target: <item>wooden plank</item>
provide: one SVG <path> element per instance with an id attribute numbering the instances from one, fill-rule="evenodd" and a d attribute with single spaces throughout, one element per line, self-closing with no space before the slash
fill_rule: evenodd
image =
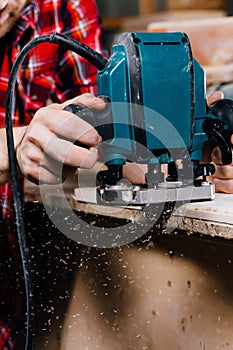
<path id="1" fill-rule="evenodd" d="M 198 60 L 201 65 L 206 66 L 214 66 L 232 63 L 233 61 L 233 47 L 232 43 L 233 31 L 233 17 L 219 17 L 221 18 L 196 19 L 185 21 L 165 21 L 152 23 L 148 25 L 148 31 L 157 32 L 168 32 L 181 31 L 186 33 L 190 40 L 194 57 Z"/>
<path id="2" fill-rule="evenodd" d="M 147 31 L 147 27 L 150 23 L 154 23 L 163 21 L 184 20 L 199 19 L 203 18 L 222 17 L 226 14 L 221 10 L 175 10 L 173 11 L 158 11 L 160 12 L 152 11 L 149 13 L 142 13 L 136 16 L 102 16 L 103 27 L 107 30 L 115 30 L 120 32 L 137 31 Z"/>
<path id="3" fill-rule="evenodd" d="M 149 14 L 156 11 L 158 5 L 157 2 L 159 1 L 153 0 L 139 0 L 139 14 Z"/>
<path id="4" fill-rule="evenodd" d="M 204 0 L 175 0 L 177 1 L 171 0 L 166 0 L 166 9 L 168 10 L 181 9 L 223 9 L 225 4 L 224 0 L 210 0 L 212 1 Z"/>
<path id="5" fill-rule="evenodd" d="M 172 227 L 184 230 L 189 233 L 199 233 L 210 236 L 215 236 L 224 238 L 229 239 L 233 239 L 233 194 L 225 194 L 217 193 L 214 201 L 206 202 L 199 202 L 186 204 L 178 208 L 169 220 L 168 227 Z"/>
<path id="6" fill-rule="evenodd" d="M 188 203 L 181 206 L 174 212 L 168 221 L 167 226 L 169 232 L 176 229 L 183 230 L 189 233 L 199 233 L 213 237 L 217 236 L 222 238 L 231 239 L 233 238 L 233 195 L 223 194 L 216 193 L 215 200 L 211 201 Z M 80 209 L 80 204 L 86 213 L 96 214 L 107 216 L 111 216 L 129 220 L 140 221 L 138 220 L 143 220 L 143 214 L 141 215 L 143 207 L 119 207 L 107 207 L 91 203 L 96 203 L 95 191 L 89 189 L 86 199 L 89 204 L 85 203 L 81 204 L 84 194 L 84 190 L 80 192 L 77 188 L 75 191 L 74 199 L 76 199 L 76 203 L 77 209 Z"/>
<path id="7" fill-rule="evenodd" d="M 233 195 L 223 194 L 219 194 L 217 193 L 214 201 L 190 203 L 185 204 L 177 209 L 170 218 L 167 224 L 168 232 L 176 229 L 183 230 L 189 233 L 196 233 L 208 236 L 213 236 L 222 237 L 229 240 L 233 239 Z M 66 196 L 60 191 L 56 191 L 56 187 L 53 186 L 51 191 L 47 190 L 45 198 L 47 207 L 48 206 L 61 208 L 66 207 L 66 201 L 72 210 L 80 211 L 88 214 L 105 216 L 106 218 L 110 217 L 134 221 L 140 221 L 144 220 L 143 211 L 143 207 L 129 207 L 103 206 L 94 203 L 94 191 L 90 191 L 85 202 L 76 189 L 75 196 L 73 189 L 66 190 Z M 27 183 L 26 190 L 26 201 L 43 203 L 39 189 L 39 187 L 30 183 Z"/>
<path id="8" fill-rule="evenodd" d="M 209 65 L 204 67 L 204 68 L 206 75 L 206 81 L 208 85 L 213 84 L 220 83 L 225 82 L 223 83 L 232 82 L 233 80 L 233 63 L 228 64 L 215 66 L 213 65 Z"/>

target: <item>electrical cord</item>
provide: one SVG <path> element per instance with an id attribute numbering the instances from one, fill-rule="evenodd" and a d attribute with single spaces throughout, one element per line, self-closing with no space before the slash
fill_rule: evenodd
<path id="1" fill-rule="evenodd" d="M 36 46 L 42 43 L 48 42 L 59 45 L 68 50 L 71 50 L 86 59 L 101 71 L 107 64 L 107 59 L 93 49 L 82 43 L 59 33 L 53 32 L 52 34 L 39 37 L 32 40 L 25 45 L 18 55 L 12 67 L 10 74 L 6 96 L 5 104 L 6 124 L 6 132 L 8 152 L 12 185 L 14 205 L 16 218 L 18 241 L 22 262 L 24 277 L 26 299 L 27 315 L 26 319 L 27 325 L 25 347 L 26 350 L 32 350 L 34 318 L 34 308 L 33 289 L 30 268 L 30 264 L 27 246 L 24 220 L 17 172 L 17 161 L 14 144 L 12 115 L 14 92 L 17 78 L 18 70 L 28 52 Z"/>

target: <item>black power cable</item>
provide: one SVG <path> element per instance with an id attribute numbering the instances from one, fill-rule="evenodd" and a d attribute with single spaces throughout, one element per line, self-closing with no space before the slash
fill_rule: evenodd
<path id="1" fill-rule="evenodd" d="M 27 320 L 26 318 L 27 325 L 25 349 L 28 350 L 32 350 L 34 314 L 34 310 L 33 289 L 30 271 L 30 264 L 28 255 L 24 221 L 17 172 L 17 160 L 14 146 L 13 127 L 12 118 L 13 100 L 18 70 L 28 52 L 33 48 L 41 43 L 48 42 L 60 45 L 66 49 L 71 50 L 86 59 L 100 70 L 104 69 L 108 61 L 101 54 L 82 43 L 64 35 L 53 32 L 52 34 L 39 37 L 32 40 L 24 46 L 18 55 L 12 67 L 9 79 L 5 103 L 6 123 L 6 131 L 10 171 L 12 183 L 13 196 L 16 219 L 18 239 L 24 275 L 27 310 Z"/>

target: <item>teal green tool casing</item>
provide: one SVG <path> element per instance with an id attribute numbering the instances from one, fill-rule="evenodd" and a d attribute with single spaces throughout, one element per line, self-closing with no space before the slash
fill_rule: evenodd
<path id="1" fill-rule="evenodd" d="M 118 36 L 113 45 L 111 56 L 104 70 L 98 72 L 98 94 L 106 96 L 113 102 L 111 110 L 111 118 L 114 130 L 114 136 L 110 143 L 108 159 L 127 159 L 139 162 L 172 162 L 172 153 L 175 152 L 177 158 L 181 158 L 185 148 L 189 151 L 191 160 L 201 160 L 203 143 L 209 139 L 201 127 L 205 118 L 216 118 L 206 113 L 205 76 L 203 69 L 193 57 L 189 40 L 185 33 L 175 32 L 173 33 L 125 33 Z M 138 151 L 138 144 L 144 145 L 148 152 L 143 153 Z"/>

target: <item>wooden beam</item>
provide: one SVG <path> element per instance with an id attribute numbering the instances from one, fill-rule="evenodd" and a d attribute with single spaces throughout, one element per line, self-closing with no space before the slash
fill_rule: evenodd
<path id="1" fill-rule="evenodd" d="M 138 0 L 139 2 L 139 14 L 143 15 L 144 14 L 150 14 L 151 12 L 155 12 L 157 10 L 157 6 L 158 0 Z"/>
<path id="2" fill-rule="evenodd" d="M 171 0 L 166 0 L 166 8 L 167 10 L 171 10 L 194 9 L 223 9 L 225 5 L 225 4 L 224 0 L 213 0 L 209 1 L 205 0 L 206 1 L 200 0 L 175 0 L 177 1 Z"/>

